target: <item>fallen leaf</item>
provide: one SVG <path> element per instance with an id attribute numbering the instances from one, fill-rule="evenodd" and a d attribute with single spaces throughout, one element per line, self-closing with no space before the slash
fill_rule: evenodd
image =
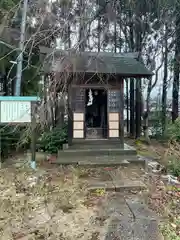
<path id="1" fill-rule="evenodd" d="M 173 223 L 171 223 L 171 225 L 175 230 L 177 227 L 177 225 Z"/>

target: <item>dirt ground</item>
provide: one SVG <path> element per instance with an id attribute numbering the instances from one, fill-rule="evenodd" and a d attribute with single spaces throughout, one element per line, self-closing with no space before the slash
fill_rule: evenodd
<path id="1" fill-rule="evenodd" d="M 60 167 L 49 164 L 45 159 L 44 154 L 40 153 L 37 156 L 38 171 L 34 172 L 28 167 L 27 155 L 12 156 L 4 165 L 4 168 L 0 170 L 0 203 L 0 234 L 0 240 L 29 240 L 34 239 L 38 240 L 42 239 L 53 240 L 74 240 L 78 239 L 87 240 L 97 240 L 104 233 L 105 225 L 108 220 L 104 215 L 104 211 L 103 202 L 107 200 L 108 193 L 103 189 L 90 193 L 86 187 L 90 179 L 95 179 L 99 181 L 110 181 L 115 171 L 119 179 L 127 179 L 129 175 L 133 179 L 139 178 L 140 173 L 143 174 L 138 166 L 134 166 L 130 169 L 126 167 L 120 167 L 116 169 L 112 168 L 104 168 L 88 169 L 69 166 L 70 167 Z"/>
<path id="2" fill-rule="evenodd" d="M 59 167 L 52 165 L 45 161 L 46 156 L 41 153 L 37 155 L 38 171 L 34 173 L 28 168 L 27 163 L 28 155 L 12 156 L 0 171 L 0 206 L 0 240 L 29 240 L 33 239 L 62 240 L 74 240 L 78 239 L 85 240 L 98 240 L 103 233 L 108 219 L 104 215 L 104 203 L 108 197 L 108 193 L 102 189 L 100 189 L 91 195 L 87 189 L 87 185 L 91 178 L 100 181 L 110 181 L 114 175 L 114 173 L 118 174 L 118 179 L 124 180 L 129 179 L 133 180 L 140 179 L 147 183 L 149 191 L 139 192 L 135 191 L 130 193 L 137 196 L 137 194 L 145 200 L 150 207 L 168 222 L 162 225 L 162 232 L 168 232 L 166 240 L 172 240 L 171 235 L 175 232 L 178 238 L 179 232 L 180 212 L 179 189 L 169 189 L 163 184 L 159 176 L 145 179 L 147 176 L 141 167 L 132 165 L 131 168 L 123 166 L 116 169 L 108 167 L 104 168 L 89 169 L 70 167 Z M 166 151 L 165 147 L 155 142 L 151 147 L 141 144 L 135 143 L 139 154 L 148 157 L 152 157 L 160 160 L 162 155 Z M 132 141 L 131 145 L 135 145 Z M 179 240 L 179 238 L 174 239 Z"/>
<path id="3" fill-rule="evenodd" d="M 151 140 L 151 145 L 148 145 L 144 143 L 141 141 L 127 138 L 126 141 L 128 144 L 136 148 L 139 155 L 149 158 L 153 158 L 155 159 L 162 164 L 164 164 L 166 165 L 168 160 L 167 157 L 168 144 L 166 143 L 164 143 L 154 139 Z"/>
<path id="4" fill-rule="evenodd" d="M 65 169 L 59 168 L 43 171 L 45 170 L 39 171 L 35 174 L 28 169 L 7 169 L 1 170 L 0 179 L 1 184 L 0 191 L 1 192 L 0 197 L 1 204 L 0 209 L 0 217 L 1 240 L 9 240 L 14 239 L 18 240 L 41 239 L 61 239 L 95 239 L 94 236 L 100 233 L 102 226 L 94 223 L 100 210 L 95 204 L 87 207 L 87 198 L 88 194 L 85 185 L 79 183 L 74 169 Z"/>
<path id="5" fill-rule="evenodd" d="M 146 201 L 150 208 L 154 211 L 163 219 L 161 227 L 161 230 L 166 240 L 180 240 L 180 186 L 175 186 L 169 183 L 165 183 L 162 181 L 161 174 L 153 174 L 148 180 L 148 186 L 149 190 L 148 195 L 143 197 Z M 137 149 L 139 155 L 141 155 L 150 159 L 154 159 L 161 164 L 166 167 L 169 161 L 170 160 L 178 157 L 179 151 L 178 147 L 173 148 L 169 147 L 167 143 L 162 143 L 156 140 L 152 140 L 150 145 L 146 145 L 139 141 L 135 141 L 131 139 L 127 139 L 128 143 L 133 146 Z"/>

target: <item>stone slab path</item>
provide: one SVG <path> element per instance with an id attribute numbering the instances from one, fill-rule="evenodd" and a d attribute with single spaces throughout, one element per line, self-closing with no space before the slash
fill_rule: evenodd
<path id="1" fill-rule="evenodd" d="M 111 193 L 106 200 L 106 204 L 102 207 L 105 209 L 105 214 L 108 218 L 107 224 L 101 237 L 101 240 L 162 240 L 158 227 L 158 219 L 152 211 L 147 208 L 147 206 L 141 203 L 140 199 L 135 199 L 131 196 L 126 196 L 121 193 Z"/>
<path id="2" fill-rule="evenodd" d="M 105 227 L 101 235 L 100 240 L 161 240 L 163 239 L 160 234 L 158 224 L 159 224 L 159 220 L 155 213 L 150 210 L 140 197 L 138 197 L 138 192 L 140 191 L 147 190 L 147 186 L 144 184 L 143 177 L 143 172 L 142 168 L 138 169 L 134 166 L 130 169 L 129 165 L 128 167 L 120 167 L 112 170 L 108 172 L 109 176 L 107 180 L 103 180 L 97 177 L 93 179 L 93 176 L 91 176 L 88 183 L 88 187 L 90 191 L 95 191 L 99 189 L 104 189 L 107 195 L 101 206 L 103 214 L 107 220 Z M 137 193 L 135 195 L 133 192 Z"/>

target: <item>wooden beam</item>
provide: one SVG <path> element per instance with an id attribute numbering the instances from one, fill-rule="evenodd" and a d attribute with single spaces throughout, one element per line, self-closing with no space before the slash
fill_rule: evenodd
<path id="1" fill-rule="evenodd" d="M 93 89 L 106 89 L 104 90 L 113 89 L 118 89 L 116 88 L 121 86 L 120 85 L 119 83 L 117 87 L 117 85 L 115 86 L 103 84 L 85 84 L 77 85 L 79 84 L 75 85 L 77 84 L 72 84 L 73 89 L 74 88 L 78 88 Z"/>
<path id="2" fill-rule="evenodd" d="M 119 125 L 120 129 L 120 139 L 121 147 L 124 148 L 124 79 L 121 79 L 120 82 L 121 82 L 120 91 L 120 127 Z"/>

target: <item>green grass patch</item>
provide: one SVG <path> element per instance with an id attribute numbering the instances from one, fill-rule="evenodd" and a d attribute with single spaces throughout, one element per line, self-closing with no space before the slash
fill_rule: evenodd
<path id="1" fill-rule="evenodd" d="M 144 156 L 145 157 L 149 157 L 156 158 L 159 156 L 157 154 L 151 151 L 146 150 L 148 151 L 142 150 L 137 150 L 138 155 Z"/>

